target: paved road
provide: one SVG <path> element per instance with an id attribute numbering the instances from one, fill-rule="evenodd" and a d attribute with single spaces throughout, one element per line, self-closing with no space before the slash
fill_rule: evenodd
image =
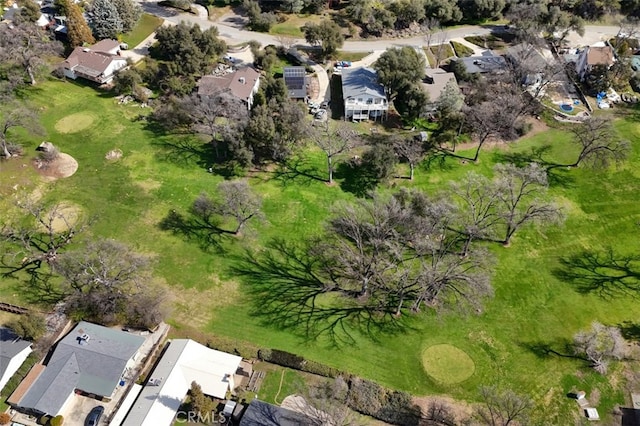
<path id="1" fill-rule="evenodd" d="M 276 36 L 245 30 L 232 21 L 214 22 L 208 20 L 203 17 L 186 13 L 182 13 L 159 6 L 155 1 L 142 1 L 141 4 L 146 12 L 159 16 L 171 22 L 176 23 L 182 21 L 199 24 L 201 28 L 217 27 L 220 35 L 232 44 L 236 44 L 253 40 L 259 41 L 262 45 L 273 44 L 279 44 Z M 354 41 L 345 41 L 342 51 L 369 51 L 384 50 L 391 47 L 409 45 L 413 46 L 426 44 L 423 36 L 409 38 L 397 39 L 385 39 Z M 618 33 L 619 28 L 615 26 L 592 26 L 585 26 L 585 36 L 581 37 L 573 32 L 568 38 L 574 43 L 581 45 L 589 45 Z M 489 34 L 493 28 L 492 26 L 466 26 L 447 30 L 442 35 L 437 34 L 432 37 L 433 40 L 442 40 L 446 41 L 467 36 Z M 299 39 L 295 43 L 303 46 L 307 44 L 305 40 Z"/>

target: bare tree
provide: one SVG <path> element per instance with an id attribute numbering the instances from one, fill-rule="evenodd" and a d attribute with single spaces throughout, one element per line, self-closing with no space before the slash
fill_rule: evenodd
<path id="1" fill-rule="evenodd" d="M 12 103 L 0 109 L 0 154 L 6 158 L 12 157 L 15 154 L 11 152 L 9 138 L 12 130 L 18 128 L 22 128 L 30 132 L 38 134 L 42 134 L 42 128 L 39 126 L 37 114 L 31 109 L 20 103 Z"/>
<path id="2" fill-rule="evenodd" d="M 347 405 L 347 395 L 349 391 L 348 383 L 340 376 L 331 381 L 323 381 L 317 384 L 310 386 L 307 392 L 304 392 L 304 396 L 296 396 L 291 402 L 296 405 L 296 410 L 305 414 L 311 419 L 315 420 L 314 424 L 326 426 L 339 426 L 360 425 L 361 423 Z"/>
<path id="3" fill-rule="evenodd" d="M 334 157 L 343 153 L 347 152 L 357 146 L 360 142 L 357 132 L 348 125 L 342 123 L 331 129 L 328 127 L 324 129 L 320 128 L 316 128 L 311 134 L 313 140 L 316 145 L 325 152 L 327 158 L 328 180 L 329 184 L 333 183 L 334 166 L 333 161 Z"/>
<path id="4" fill-rule="evenodd" d="M 460 181 L 450 183 L 450 193 L 461 206 L 457 211 L 456 227 L 460 227 L 460 232 L 466 237 L 462 251 L 463 255 L 467 254 L 472 241 L 479 239 L 491 238 L 494 234 L 496 226 L 500 224 L 502 219 L 498 212 L 499 194 L 493 182 L 484 176 L 471 172 Z"/>
<path id="5" fill-rule="evenodd" d="M 24 23 L 16 26 L 4 25 L 0 27 L 0 60 L 4 61 L 5 63 L 19 67 L 26 73 L 32 86 L 36 84 L 36 76 L 40 68 L 46 65 L 46 56 L 59 55 L 62 51 L 62 46 L 59 42 L 51 40 L 48 35 L 35 25 L 31 23 Z"/>
<path id="6" fill-rule="evenodd" d="M 276 41 L 287 51 L 294 47 L 297 41 L 295 37 L 284 35 L 280 35 L 275 37 Z"/>
<path id="7" fill-rule="evenodd" d="M 393 140 L 394 149 L 399 156 L 403 158 L 408 162 L 410 169 L 409 179 L 413 181 L 415 167 L 419 162 L 423 160 L 426 154 L 425 143 L 417 137 L 398 137 Z"/>
<path id="8" fill-rule="evenodd" d="M 505 236 L 502 243 L 508 245 L 514 233 L 524 225 L 530 222 L 558 222 L 562 217 L 558 207 L 552 204 L 544 202 L 540 198 L 544 193 L 548 184 L 546 171 L 534 162 L 525 167 L 519 168 L 512 164 L 499 164 L 494 168 L 498 176 L 496 181 L 498 197 L 500 201 L 499 213 L 505 225 Z"/>
<path id="9" fill-rule="evenodd" d="M 626 351 L 626 343 L 620 331 L 617 327 L 608 327 L 598 322 L 594 322 L 590 331 L 585 331 L 577 333 L 574 337 L 574 348 L 576 355 L 586 356 L 587 360 L 591 362 L 591 366 L 598 372 L 602 374 L 607 374 L 609 360 L 619 360 L 625 357 Z"/>
<path id="10" fill-rule="evenodd" d="M 219 199 L 217 205 L 217 211 L 221 216 L 235 220 L 236 226 L 232 233 L 235 235 L 239 234 L 249 220 L 257 217 L 261 217 L 262 199 L 251 188 L 246 180 L 242 179 L 236 180 L 224 181 L 217 186 L 217 191 Z"/>
<path id="11" fill-rule="evenodd" d="M 622 141 L 618 139 L 614 129 L 609 119 L 602 117 L 592 117 L 577 126 L 573 128 L 574 141 L 580 149 L 578 156 L 575 162 L 571 164 L 559 165 L 555 164 L 547 168 L 549 169 L 560 167 L 576 167 L 583 163 L 593 168 L 607 168 L 612 162 L 619 163 L 626 159 L 630 151 L 630 145 L 628 141 Z"/>
<path id="12" fill-rule="evenodd" d="M 59 254 L 73 241 L 76 235 L 86 228 L 87 223 L 71 216 L 65 209 L 63 204 L 56 204 L 51 207 L 30 198 L 26 197 L 17 204 L 21 211 L 25 213 L 30 220 L 18 220 L 14 223 L 4 223 L 1 230 L 1 237 L 8 246 L 2 257 L 2 266 L 6 271 L 3 275 L 10 275 L 21 270 L 34 271 L 40 268 L 43 262 L 53 268 L 58 259 Z"/>
<path id="13" fill-rule="evenodd" d="M 163 318 L 162 299 L 164 291 L 154 290 L 149 286 L 151 258 L 136 252 L 126 245 L 114 240 L 98 240 L 81 249 L 64 253 L 55 265 L 54 270 L 64 278 L 69 295 L 66 301 L 67 310 L 76 315 L 106 324 L 124 322 L 130 325 L 147 326 L 156 325 L 149 323 Z M 150 296 L 154 296 L 154 300 L 150 300 Z M 142 310 L 148 311 L 141 315 Z"/>
<path id="14" fill-rule="evenodd" d="M 483 386 L 479 391 L 485 405 L 476 411 L 476 419 L 483 424 L 490 426 L 505 426 L 519 424 L 527 424 L 529 413 L 533 406 L 530 398 L 517 394 L 511 390 L 501 391 L 494 387 Z"/>

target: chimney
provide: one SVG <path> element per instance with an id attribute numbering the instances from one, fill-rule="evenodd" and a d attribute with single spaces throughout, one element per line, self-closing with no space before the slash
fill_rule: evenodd
<path id="1" fill-rule="evenodd" d="M 240 76 L 239 81 L 241 84 L 245 84 L 246 82 L 245 77 L 241 77 Z"/>

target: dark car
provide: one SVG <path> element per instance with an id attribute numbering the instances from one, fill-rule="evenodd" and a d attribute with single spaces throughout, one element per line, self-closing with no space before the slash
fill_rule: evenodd
<path id="1" fill-rule="evenodd" d="M 91 411 L 86 418 L 85 422 L 85 426 L 97 426 L 99 423 L 100 419 L 104 412 L 104 407 L 102 406 L 95 406 Z"/>

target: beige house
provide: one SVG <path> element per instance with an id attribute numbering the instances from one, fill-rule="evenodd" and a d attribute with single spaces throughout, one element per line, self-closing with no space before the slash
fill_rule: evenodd
<path id="1" fill-rule="evenodd" d="M 120 51 L 120 43 L 116 40 L 103 40 L 90 47 L 76 47 L 66 60 L 62 64 L 63 72 L 65 76 L 74 80 L 80 77 L 100 84 L 109 83 L 113 78 L 117 71 L 127 66 L 127 60 L 119 55 Z"/>

